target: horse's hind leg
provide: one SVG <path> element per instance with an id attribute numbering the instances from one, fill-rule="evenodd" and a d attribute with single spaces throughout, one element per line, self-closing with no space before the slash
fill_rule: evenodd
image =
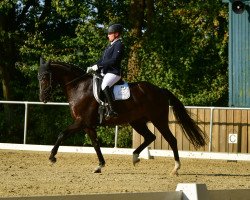
<path id="1" fill-rule="evenodd" d="M 61 133 L 60 133 L 54 146 L 52 150 L 51 149 L 51 153 L 49 159 L 52 163 L 55 163 L 56 162 L 56 158 L 55 155 L 57 154 L 60 144 L 67 138 L 68 138 L 71 134 L 76 133 L 76 132 L 81 130 L 81 123 L 79 121 L 75 121 L 74 124 L 70 125 L 68 128 Z"/>
<path id="2" fill-rule="evenodd" d="M 148 128 L 146 124 L 146 122 L 142 121 L 137 121 L 130 123 L 130 124 L 136 132 L 143 136 L 144 137 L 144 141 L 133 153 L 133 163 L 134 165 L 140 161 L 139 156 L 139 155 L 142 151 L 144 149 L 151 143 L 156 139 L 156 137 Z"/>
<path id="3" fill-rule="evenodd" d="M 167 124 L 168 124 L 168 120 L 167 122 L 166 118 L 160 118 L 162 119 L 153 120 L 152 122 L 156 128 L 157 128 L 164 138 L 169 144 L 173 151 L 175 162 L 175 166 L 172 172 L 170 173 L 173 175 L 178 175 L 178 170 L 180 169 L 180 165 L 181 166 L 178 152 L 177 141 L 176 139 L 170 130 Z"/>

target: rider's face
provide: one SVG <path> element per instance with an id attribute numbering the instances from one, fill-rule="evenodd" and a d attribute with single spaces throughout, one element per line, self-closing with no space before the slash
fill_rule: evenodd
<path id="1" fill-rule="evenodd" d="M 110 42 L 113 42 L 119 35 L 120 34 L 115 32 L 113 33 L 108 33 L 108 38 Z"/>

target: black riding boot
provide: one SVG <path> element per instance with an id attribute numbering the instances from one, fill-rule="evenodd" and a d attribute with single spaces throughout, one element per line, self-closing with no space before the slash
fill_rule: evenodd
<path id="1" fill-rule="evenodd" d="M 104 93 L 110 108 L 110 110 L 108 116 L 109 117 L 115 117 L 119 115 L 115 112 L 114 107 L 112 95 L 110 89 L 108 85 L 103 91 Z"/>

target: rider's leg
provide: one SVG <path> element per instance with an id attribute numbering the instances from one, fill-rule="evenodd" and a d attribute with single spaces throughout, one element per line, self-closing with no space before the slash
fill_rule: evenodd
<path id="1" fill-rule="evenodd" d="M 110 110 L 108 114 L 109 117 L 114 117 L 118 115 L 114 108 L 114 104 L 111 92 L 109 86 L 107 86 L 103 91 L 104 93 L 110 108 Z"/>
<path id="2" fill-rule="evenodd" d="M 108 85 L 111 89 L 111 87 L 122 78 L 121 77 L 121 76 L 116 75 L 111 73 L 106 73 L 108 74 L 105 74 L 103 79 L 101 87 L 103 91 Z"/>
<path id="3" fill-rule="evenodd" d="M 102 84 L 102 89 L 104 93 L 110 107 L 109 117 L 110 116 L 117 116 L 117 113 L 115 111 L 113 101 L 112 95 L 110 89 L 116 82 L 120 80 L 121 77 L 114 74 L 108 73 L 104 76 Z"/>

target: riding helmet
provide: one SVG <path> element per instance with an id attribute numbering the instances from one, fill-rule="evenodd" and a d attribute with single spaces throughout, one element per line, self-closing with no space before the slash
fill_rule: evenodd
<path id="1" fill-rule="evenodd" d="M 121 34 L 123 30 L 123 28 L 121 24 L 114 24 L 110 25 L 108 29 L 108 33 L 112 33 L 117 32 Z"/>

